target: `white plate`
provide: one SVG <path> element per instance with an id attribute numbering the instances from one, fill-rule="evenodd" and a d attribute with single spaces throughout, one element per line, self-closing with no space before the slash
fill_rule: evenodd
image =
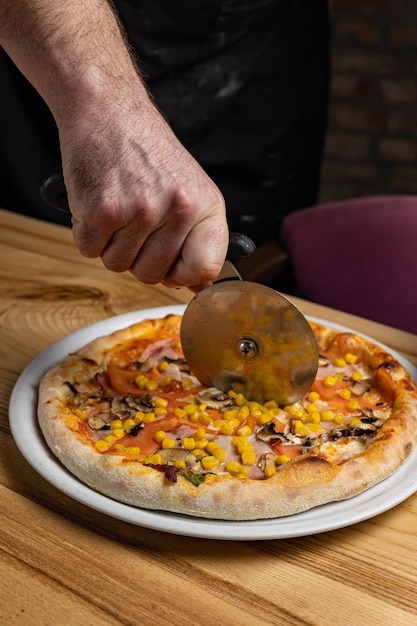
<path id="1" fill-rule="evenodd" d="M 227 540 L 263 540 L 295 537 L 315 534 L 341 528 L 368 519 L 394 507 L 417 491 L 417 449 L 394 474 L 375 486 L 350 499 L 321 506 L 302 513 L 278 519 L 234 522 L 197 518 L 184 515 L 140 509 L 120 503 L 92 490 L 67 471 L 49 450 L 38 427 L 36 411 L 37 403 L 37 389 L 40 377 L 56 362 L 63 358 L 70 352 L 78 349 L 95 337 L 120 329 L 146 318 L 160 318 L 170 313 L 182 314 L 185 306 L 173 306 L 148 309 L 117 316 L 94 324 L 73 333 L 52 345 L 33 360 L 24 370 L 15 384 L 10 401 L 9 416 L 12 434 L 19 449 L 35 470 L 54 486 L 75 500 L 91 508 L 115 518 L 136 525 L 179 535 Z M 387 348 L 408 370 L 417 381 L 417 369 L 399 354 Z M 316 318 L 309 318 L 315 321 L 346 331 L 351 329 Z"/>

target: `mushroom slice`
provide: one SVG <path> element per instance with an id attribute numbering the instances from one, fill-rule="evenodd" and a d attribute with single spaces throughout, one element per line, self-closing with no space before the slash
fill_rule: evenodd
<path id="1" fill-rule="evenodd" d="M 214 387 L 210 387 L 198 393 L 196 397 L 197 401 L 201 403 L 205 403 L 210 408 L 216 409 L 220 409 L 229 406 L 233 405 L 233 399 L 228 396 L 222 391 Z"/>
<path id="2" fill-rule="evenodd" d="M 289 439 L 281 432 L 275 431 L 275 422 L 268 422 L 257 432 L 256 437 L 261 440 L 268 443 L 272 440 L 276 440 L 279 439 L 283 443 L 289 443 Z"/>
<path id="3" fill-rule="evenodd" d="M 163 462 L 164 463 L 173 463 L 178 460 L 185 460 L 187 467 L 191 467 L 197 463 L 197 457 L 185 449 L 180 447 L 170 448 L 158 450 Z"/>
<path id="4" fill-rule="evenodd" d="M 275 465 L 276 455 L 271 452 L 264 452 L 260 457 L 258 462 L 258 466 L 263 473 L 266 469 L 270 467 L 275 467 Z"/>
<path id="5" fill-rule="evenodd" d="M 331 364 L 331 360 L 328 358 L 321 355 L 319 355 L 318 364 L 319 367 L 325 367 Z"/>
<path id="6" fill-rule="evenodd" d="M 110 429 L 110 425 L 108 424 L 102 419 L 98 417 L 89 417 L 87 421 L 88 425 L 93 430 Z"/>
<path id="7" fill-rule="evenodd" d="M 366 379 L 361 379 L 363 380 L 355 381 L 353 385 L 349 386 L 351 393 L 357 396 L 359 396 L 363 395 L 369 391 L 371 391 L 370 390 L 372 386 L 370 381 Z"/>

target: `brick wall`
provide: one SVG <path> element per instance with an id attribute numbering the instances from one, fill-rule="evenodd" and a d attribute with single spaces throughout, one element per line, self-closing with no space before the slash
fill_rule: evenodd
<path id="1" fill-rule="evenodd" d="M 417 194 L 417 0 L 332 0 L 332 81 L 328 131 L 322 177 L 320 201 L 379 194 Z"/>

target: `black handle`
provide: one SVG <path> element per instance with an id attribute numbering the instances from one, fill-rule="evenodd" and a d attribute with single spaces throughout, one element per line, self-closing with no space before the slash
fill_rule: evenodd
<path id="1" fill-rule="evenodd" d="M 40 189 L 40 193 L 43 200 L 52 207 L 64 211 L 69 212 L 70 210 L 66 188 L 62 171 L 57 171 L 46 178 L 42 183 Z M 256 248 L 255 244 L 248 236 L 241 233 L 231 232 L 229 238 L 229 244 L 226 258 L 231 261 L 241 258 L 253 253 Z"/>

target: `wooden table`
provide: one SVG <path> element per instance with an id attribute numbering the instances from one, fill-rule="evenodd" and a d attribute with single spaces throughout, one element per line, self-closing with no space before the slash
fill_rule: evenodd
<path id="1" fill-rule="evenodd" d="M 84 259 L 75 249 L 69 229 L 0 211 L 0 401 L 1 405 L 0 456 L 0 624 L 71 626 L 128 624 L 134 626 L 166 625 L 316 625 L 417 625 L 416 555 L 417 549 L 417 494 L 385 513 L 350 527 L 301 538 L 260 541 L 224 541 L 182 536 L 151 530 L 112 518 L 80 504 L 50 485 L 25 461 L 12 439 L 8 419 L 8 401 L 15 382 L 26 365 L 40 352 L 60 338 L 80 328 L 105 318 L 138 309 L 188 302 L 190 292 L 140 285 L 129 275 L 115 275 L 106 271 L 99 260 Z M 304 313 L 341 323 L 373 336 L 403 354 L 417 365 L 417 336 L 305 302 L 296 301 Z"/>

